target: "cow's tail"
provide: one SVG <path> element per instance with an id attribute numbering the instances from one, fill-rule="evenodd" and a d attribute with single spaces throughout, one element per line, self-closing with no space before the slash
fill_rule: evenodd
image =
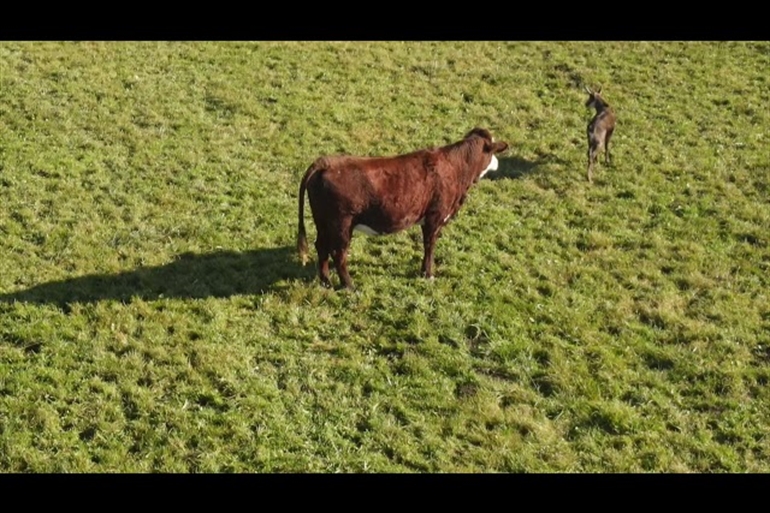
<path id="1" fill-rule="evenodd" d="M 304 222 L 304 201 L 307 184 L 310 179 L 319 168 L 316 161 L 306 171 L 301 181 L 299 190 L 298 205 L 298 225 L 297 248 L 303 266 L 306 265 L 308 257 L 308 248 L 306 232 Z"/>

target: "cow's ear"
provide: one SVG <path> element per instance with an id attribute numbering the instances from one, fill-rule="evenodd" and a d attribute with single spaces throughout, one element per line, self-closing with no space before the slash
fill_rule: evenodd
<path id="1" fill-rule="evenodd" d="M 494 153 L 499 153 L 504 151 L 508 149 L 508 143 L 500 141 L 494 142 L 489 140 L 485 140 L 483 150 L 487 153 L 491 152 Z"/>

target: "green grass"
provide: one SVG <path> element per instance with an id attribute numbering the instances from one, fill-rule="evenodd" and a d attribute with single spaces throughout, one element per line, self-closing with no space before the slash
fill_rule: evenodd
<path id="1" fill-rule="evenodd" d="M 770 472 L 770 190 L 769 43 L 450 42 L 3 43 L 0 53 L 0 471 L 11 472 Z M 349 260 L 356 293 L 320 288 L 314 265 L 300 266 L 295 250 L 298 181 L 312 160 L 328 153 L 392 154 L 455 141 L 476 125 L 511 144 L 499 170 L 477 184 L 437 245 L 435 281 L 418 278 L 422 252 L 419 229 L 381 238 L 354 237 Z M 618 114 L 611 169 L 599 164 L 592 185 L 585 180 L 587 111 L 582 83 L 599 87 Z M 311 247 L 316 228 L 306 214 Z"/>

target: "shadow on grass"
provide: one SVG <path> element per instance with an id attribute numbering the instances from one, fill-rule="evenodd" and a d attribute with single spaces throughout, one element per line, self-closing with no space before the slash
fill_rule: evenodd
<path id="1" fill-rule="evenodd" d="M 18 292 L 0 295 L 0 303 L 21 302 L 44 304 L 54 304 L 66 309 L 68 304 L 78 302 L 95 302 L 103 300 L 113 300 L 128 302 L 135 298 L 150 300 L 161 298 L 223 298 L 239 294 L 259 294 L 270 291 L 278 281 L 285 279 L 311 279 L 316 275 L 313 266 L 301 267 L 296 258 L 296 249 L 292 247 L 279 247 L 242 252 L 222 251 L 206 254 L 183 253 L 171 263 L 152 267 L 143 267 L 115 274 L 95 274 L 41 284 Z"/>
<path id="2" fill-rule="evenodd" d="M 491 180 L 508 179 L 516 179 L 529 174 L 536 172 L 540 166 L 553 163 L 560 164 L 566 164 L 567 162 L 551 154 L 540 154 L 537 159 L 533 161 L 518 156 L 498 158 L 499 163 L 497 171 L 490 171 L 486 177 Z"/>

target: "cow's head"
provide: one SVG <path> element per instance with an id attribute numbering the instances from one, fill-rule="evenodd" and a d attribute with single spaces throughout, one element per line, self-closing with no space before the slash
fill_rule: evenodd
<path id="1" fill-rule="evenodd" d="M 499 164 L 495 154 L 503 152 L 508 149 L 508 143 L 500 141 L 495 141 L 490 132 L 486 129 L 477 127 L 470 131 L 465 137 L 466 140 L 473 137 L 480 137 L 483 141 L 483 151 L 484 161 L 482 166 L 482 170 L 476 179 L 477 180 L 483 177 L 487 172 L 497 170 Z"/>

